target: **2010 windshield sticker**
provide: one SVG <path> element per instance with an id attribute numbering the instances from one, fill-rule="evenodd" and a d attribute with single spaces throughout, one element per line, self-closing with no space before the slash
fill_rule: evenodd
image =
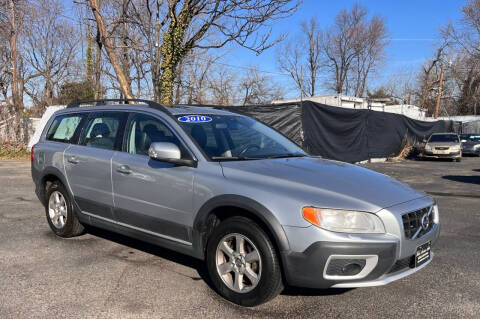
<path id="1" fill-rule="evenodd" d="M 200 115 L 183 115 L 185 116 L 178 117 L 178 121 L 188 123 L 203 123 L 212 121 L 212 118 L 208 116 Z"/>

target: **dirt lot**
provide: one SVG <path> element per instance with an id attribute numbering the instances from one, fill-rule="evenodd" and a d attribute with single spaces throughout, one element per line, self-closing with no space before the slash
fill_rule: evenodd
<path id="1" fill-rule="evenodd" d="M 280 296 L 271 302 L 253 309 L 242 308 L 224 301 L 209 286 L 202 264 L 194 259 L 107 232 L 98 231 L 73 239 L 57 239 L 50 230 L 45 219 L 43 208 L 35 196 L 29 170 L 29 161 L 1 161 L 0 167 L 0 318 L 119 318 L 124 317 L 187 318 L 216 317 L 220 318 L 255 317 L 275 318 L 286 317 L 318 318 L 325 317 L 352 318 L 357 317 L 380 318 L 416 318 L 449 317 L 479 318 L 480 307 L 480 158 L 467 158 L 461 163 L 433 161 L 370 164 L 366 166 L 397 178 L 431 194 L 438 200 L 441 216 L 441 236 L 434 250 L 437 256 L 428 267 L 414 275 L 382 287 L 345 290 L 310 290 L 289 288 Z"/>

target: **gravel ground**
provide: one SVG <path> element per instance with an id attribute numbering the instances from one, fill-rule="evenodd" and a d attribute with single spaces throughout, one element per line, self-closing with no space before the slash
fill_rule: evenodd
<path id="1" fill-rule="evenodd" d="M 163 249 L 107 232 L 96 230 L 83 236 L 66 240 L 55 237 L 48 227 L 43 208 L 35 196 L 28 161 L 0 161 L 0 318 L 200 318 L 204 317 L 229 318 L 251 317 L 278 318 L 288 317 L 317 318 L 354 318 L 358 317 L 381 318 L 430 318 L 434 317 L 479 318 L 480 308 L 480 158 L 467 158 L 461 163 L 437 161 L 410 161 L 398 163 L 374 163 L 365 166 L 397 178 L 433 195 L 438 200 L 441 216 L 441 235 L 434 249 L 436 256 L 429 266 L 411 276 L 382 287 L 342 290 L 312 290 L 288 288 L 273 301 L 255 308 L 243 308 L 225 301 L 210 288 L 202 263 L 194 259 Z"/>

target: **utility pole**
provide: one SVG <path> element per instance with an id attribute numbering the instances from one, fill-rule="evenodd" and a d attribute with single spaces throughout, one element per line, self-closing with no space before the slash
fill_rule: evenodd
<path id="1" fill-rule="evenodd" d="M 438 118 L 438 114 L 440 103 L 442 91 L 444 74 L 444 65 L 442 62 L 441 71 L 439 82 L 439 86 L 437 94 L 437 99 L 435 108 L 434 117 L 435 119 Z"/>

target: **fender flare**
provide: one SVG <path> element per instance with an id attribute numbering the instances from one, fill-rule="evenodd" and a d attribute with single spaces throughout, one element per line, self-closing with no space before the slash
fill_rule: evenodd
<path id="1" fill-rule="evenodd" d="M 38 180 L 38 184 L 36 186 L 38 190 L 38 195 L 44 197 L 40 198 L 43 202 L 46 189 L 45 188 L 45 177 L 49 175 L 53 175 L 60 180 L 60 181 L 65 187 L 71 196 L 71 191 L 64 175 L 58 168 L 50 166 L 42 170 L 42 174 Z"/>
<path id="2" fill-rule="evenodd" d="M 220 195 L 212 198 L 205 202 L 199 210 L 195 218 L 193 226 L 194 230 L 200 234 L 205 236 L 207 229 L 207 223 L 210 213 L 216 208 L 223 206 L 231 206 L 243 209 L 254 215 L 268 227 L 268 231 L 274 236 L 275 243 L 280 251 L 289 251 L 289 245 L 287 237 L 283 228 L 273 213 L 261 204 L 256 201 L 244 196 L 226 194 L 228 195 Z"/>

